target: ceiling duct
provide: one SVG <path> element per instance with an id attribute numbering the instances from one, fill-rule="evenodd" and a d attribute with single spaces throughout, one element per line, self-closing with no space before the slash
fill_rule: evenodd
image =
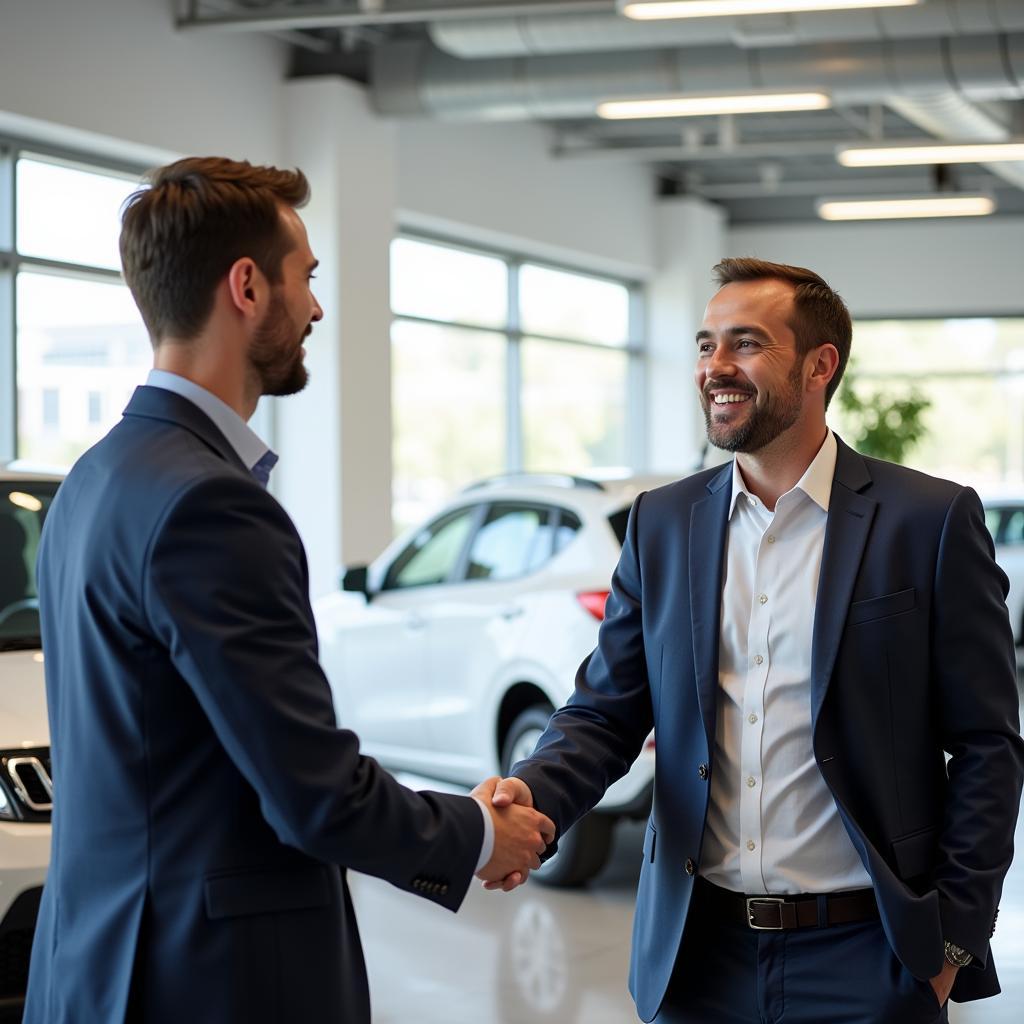
<path id="1" fill-rule="evenodd" d="M 1007 140 L 1012 134 L 1013 117 L 1001 118 L 981 109 L 957 93 L 946 91 L 933 94 L 891 97 L 888 102 L 890 107 L 910 122 L 940 138 L 959 141 L 998 142 Z M 1024 190 L 1024 162 L 994 162 L 984 165 L 990 172 Z"/>
<path id="2" fill-rule="evenodd" d="M 380 114 L 399 116 L 425 116 L 448 121 L 497 121 L 592 118 L 600 101 L 689 93 L 826 90 L 836 105 L 887 102 L 894 97 L 919 97 L 952 92 L 977 101 L 1024 98 L 1024 32 L 997 36 L 894 40 L 882 44 L 861 41 L 739 51 L 732 46 L 543 57 L 503 58 L 487 61 L 463 61 L 442 52 L 425 40 L 402 40 L 382 44 L 373 54 L 371 100 Z"/>
<path id="3" fill-rule="evenodd" d="M 431 23 L 428 30 L 434 43 L 445 52 L 463 59 L 534 56 L 727 44 L 747 48 L 836 42 L 984 35 L 1024 31 L 1024 4 L 1018 0 L 930 0 L 924 4 L 903 8 L 634 22 L 615 13 L 524 14 L 505 18 L 472 18 Z"/>

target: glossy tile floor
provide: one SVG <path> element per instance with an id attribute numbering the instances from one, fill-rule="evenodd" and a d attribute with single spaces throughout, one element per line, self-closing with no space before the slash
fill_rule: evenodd
<path id="1" fill-rule="evenodd" d="M 532 883 L 512 894 L 488 893 L 474 886 L 457 916 L 373 879 L 351 875 L 369 972 L 375 1024 L 629 1024 L 638 1020 L 626 988 L 633 901 L 639 871 L 642 825 L 629 823 L 619 826 L 614 853 L 604 872 L 584 891 L 558 891 Z M 1020 1024 L 1024 1019 L 1024 825 L 1017 826 L 1018 858 L 1008 875 L 993 947 L 1004 992 L 993 999 L 950 1007 L 952 1024 Z"/>

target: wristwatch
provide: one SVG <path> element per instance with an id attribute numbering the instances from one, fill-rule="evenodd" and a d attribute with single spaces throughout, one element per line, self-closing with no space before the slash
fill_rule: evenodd
<path id="1" fill-rule="evenodd" d="M 944 955 L 947 962 L 954 966 L 960 968 L 968 966 L 973 961 L 973 955 L 962 948 L 948 941 L 944 942 Z"/>

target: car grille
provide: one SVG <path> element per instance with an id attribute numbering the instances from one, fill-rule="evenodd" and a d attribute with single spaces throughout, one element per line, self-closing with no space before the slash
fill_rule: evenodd
<path id="1" fill-rule="evenodd" d="M 49 748 L 36 748 L 4 751 L 0 753 L 0 782 L 19 819 L 27 821 L 49 821 L 52 809 L 51 761 Z"/>

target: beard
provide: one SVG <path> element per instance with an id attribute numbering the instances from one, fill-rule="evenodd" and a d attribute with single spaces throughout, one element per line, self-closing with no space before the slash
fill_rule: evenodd
<path id="1" fill-rule="evenodd" d="M 802 403 L 802 377 L 800 364 L 798 360 L 778 395 L 764 392 L 764 403 L 758 408 L 756 390 L 748 387 L 739 387 L 733 382 L 708 381 L 700 393 L 701 403 L 705 418 L 708 441 L 717 448 L 734 453 L 750 453 L 758 451 L 767 446 L 799 419 Z M 722 387 L 750 394 L 750 412 L 743 422 L 736 425 L 716 423 L 712 419 L 714 405 L 707 393 L 707 388 Z"/>
<path id="2" fill-rule="evenodd" d="M 256 331 L 248 355 L 251 370 L 258 379 L 261 394 L 271 396 L 284 396 L 294 394 L 302 390 L 308 382 L 309 374 L 303 363 L 302 341 L 312 332 L 311 323 L 297 339 L 296 328 L 289 315 L 283 298 L 278 294 L 274 294 L 265 318 Z"/>

